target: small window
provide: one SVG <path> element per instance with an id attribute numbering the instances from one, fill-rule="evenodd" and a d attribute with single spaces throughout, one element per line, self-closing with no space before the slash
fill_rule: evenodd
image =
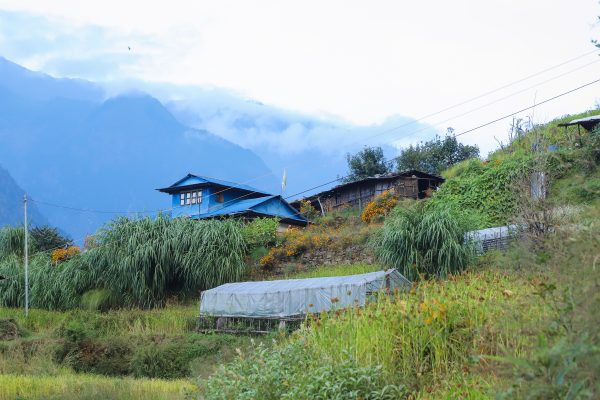
<path id="1" fill-rule="evenodd" d="M 202 194 L 202 190 L 197 190 L 199 191 L 192 191 L 188 192 L 180 193 L 180 206 L 187 205 L 200 204 L 201 202 Z"/>
<path id="2" fill-rule="evenodd" d="M 224 194 L 222 193 L 218 193 L 216 197 L 216 201 L 219 203 L 223 203 L 224 201 Z"/>

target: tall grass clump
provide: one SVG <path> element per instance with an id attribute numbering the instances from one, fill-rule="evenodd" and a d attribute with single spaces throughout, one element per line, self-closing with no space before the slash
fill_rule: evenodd
<path id="1" fill-rule="evenodd" d="M 169 296 L 194 296 L 201 290 L 240 279 L 245 272 L 244 256 L 247 248 L 237 221 L 197 221 L 186 219 L 174 219 L 161 216 L 155 219 L 147 218 L 136 220 L 121 218 L 112 222 L 97 234 L 94 246 L 81 254 L 54 265 L 47 253 L 32 254 L 30 266 L 31 306 L 51 309 L 68 309 L 80 306 L 83 299 L 88 307 L 92 305 L 97 308 L 132 307 L 150 308 L 164 305 Z M 17 307 L 22 305 L 24 287 L 22 283 L 23 267 L 22 257 L 15 249 L 0 261 L 0 274 L 11 278 L 0 281 L 0 306 Z M 5 241 L 9 244 L 14 243 L 12 239 Z"/>
<path id="2" fill-rule="evenodd" d="M 90 250 L 85 257 L 92 267 L 93 271 L 103 283 L 102 287 L 109 290 L 112 298 L 111 302 L 129 306 L 151 307 L 163 305 L 167 294 L 179 293 L 183 295 L 187 295 L 228 282 L 239 280 L 244 272 L 244 257 L 246 246 L 241 233 L 240 224 L 234 221 L 196 221 L 188 219 L 172 219 L 164 217 L 159 217 L 155 219 L 147 218 L 135 221 L 124 218 L 116 220 L 97 235 L 98 247 Z"/>
<path id="3" fill-rule="evenodd" d="M 11 255 L 23 256 L 24 252 L 24 246 L 25 242 L 24 229 L 23 227 L 15 227 L 7 226 L 0 229 L 0 260 Z M 29 237 L 28 244 L 29 251 L 32 252 L 35 248 L 34 238 Z"/>
<path id="4" fill-rule="evenodd" d="M 376 256 L 382 264 L 397 269 L 409 279 L 416 279 L 423 275 L 427 277 L 443 277 L 463 271 L 472 259 L 474 255 L 474 248 L 465 238 L 465 233 L 477 223 L 473 219 L 449 207 L 435 206 L 426 206 L 420 204 L 410 208 L 396 208 L 391 216 L 387 218 L 382 229 L 374 237 L 372 241 Z"/>

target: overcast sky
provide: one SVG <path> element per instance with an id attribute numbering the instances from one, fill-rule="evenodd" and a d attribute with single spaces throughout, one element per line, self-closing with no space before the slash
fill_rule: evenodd
<path id="1" fill-rule="evenodd" d="M 568 0 L 338 1 L 160 1 L 62 1 L 0 0 L 0 55 L 33 69 L 59 76 L 80 77 L 100 81 L 116 82 L 133 79 L 145 81 L 224 88 L 250 99 L 292 111 L 342 119 L 357 125 L 379 124 L 397 115 L 418 118 L 580 56 L 577 60 L 444 113 L 427 118 L 426 122 L 442 129 L 451 125 L 459 132 L 540 101 L 600 77 L 599 53 L 583 55 L 593 50 L 591 39 L 600 37 L 596 23 L 600 8 L 596 0 Z M 557 116 L 592 108 L 600 99 L 600 83 L 534 109 L 535 121 L 544 122 Z M 509 124 L 504 122 L 461 137 L 463 141 L 478 144 L 488 151 Z M 419 134 L 405 132 L 389 141 L 418 140 Z"/>

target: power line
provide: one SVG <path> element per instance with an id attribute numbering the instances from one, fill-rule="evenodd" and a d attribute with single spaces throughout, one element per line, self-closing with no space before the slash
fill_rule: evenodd
<path id="1" fill-rule="evenodd" d="M 557 95 L 537 103 L 531 106 L 526 107 L 522 109 L 493 120 L 455 135 L 455 137 L 464 135 L 465 134 L 481 128 L 487 126 L 504 119 L 515 115 L 522 112 L 536 107 L 542 104 L 544 104 L 561 97 L 594 84 L 600 82 L 600 78 L 595 80 L 587 83 L 580 86 Z"/>
<path id="2" fill-rule="evenodd" d="M 344 145 L 347 147 L 364 140 L 368 140 L 416 123 L 430 117 L 458 107 L 489 95 L 519 83 L 523 82 L 552 70 L 568 64 L 597 52 L 593 50 L 567 60 L 499 87 L 463 101 L 428 114 L 400 125 L 388 129 L 351 143 Z M 174 210 L 170 208 L 156 210 L 130 211 L 118 211 L 100 210 L 85 208 L 80 208 L 71 206 L 36 200 L 30 200 L 40 204 L 75 211 L 102 214 L 114 214 L 135 215 L 154 214 Z M 579 67 L 537 84 L 471 110 L 459 115 L 438 122 L 435 124 L 441 124 L 468 114 L 530 89 L 551 81 L 600 61 L 599 59 Z M 230 188 L 226 188 L 208 195 L 207 198 L 215 196 L 233 188 L 239 188 L 240 186 L 274 174 L 272 171 L 265 174 L 260 175 L 245 182 L 235 184 Z M 395 138 L 393 139 L 396 140 L 413 135 L 430 128 L 426 127 Z M 303 164 L 308 161 L 301 161 L 291 165 L 288 168 L 296 167 Z M 245 197 L 262 192 L 255 191 L 248 194 Z M 318 186 L 325 186 L 325 184 Z"/>
<path id="3" fill-rule="evenodd" d="M 434 126 L 439 125 L 475 112 L 491 105 L 496 104 L 511 97 L 516 95 L 527 91 L 547 83 L 596 63 L 600 62 L 600 59 L 596 59 L 596 60 L 574 69 L 566 72 L 544 81 L 520 90 L 512 93 L 508 95 L 495 100 L 462 113 L 434 123 L 432 125 Z M 425 127 L 407 134 L 392 138 L 391 140 L 396 140 L 412 136 L 425 130 L 429 129 L 429 127 Z"/>
<path id="4" fill-rule="evenodd" d="M 79 208 L 71 206 L 66 205 L 62 205 L 39 200 L 29 199 L 29 200 L 38 204 L 75 211 L 84 212 L 103 214 L 143 214 L 156 213 L 173 210 L 171 209 L 173 208 L 156 210 L 144 211 L 116 211 L 100 210 L 85 208 Z"/>

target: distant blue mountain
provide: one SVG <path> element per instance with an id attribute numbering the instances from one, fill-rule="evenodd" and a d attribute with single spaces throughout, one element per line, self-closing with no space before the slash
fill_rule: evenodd
<path id="1" fill-rule="evenodd" d="M 24 219 L 23 200 L 25 192 L 17 183 L 5 169 L 0 166 L 0 227 L 7 225 L 15 226 L 24 224 Z M 28 203 L 28 223 L 32 226 L 42 226 L 48 223 L 46 218 L 40 213 L 37 206 L 32 203 Z"/>
<path id="2" fill-rule="evenodd" d="M 273 180 L 254 180 L 258 176 L 267 176 L 271 172 L 262 160 L 252 152 L 203 130 L 189 128 L 181 123 L 155 98 L 143 94 L 127 95 L 106 99 L 98 86 L 86 81 L 54 78 L 41 73 L 33 72 L 0 58 L 0 161 L 31 196 L 42 202 L 108 212 L 104 213 L 84 212 L 38 204 L 41 210 L 51 223 L 71 234 L 76 240 L 94 231 L 109 219 L 119 215 L 111 211 L 157 210 L 170 207 L 170 198 L 153 190 L 172 183 L 189 172 L 240 182 L 253 180 L 250 184 L 265 190 L 275 190 Z"/>

